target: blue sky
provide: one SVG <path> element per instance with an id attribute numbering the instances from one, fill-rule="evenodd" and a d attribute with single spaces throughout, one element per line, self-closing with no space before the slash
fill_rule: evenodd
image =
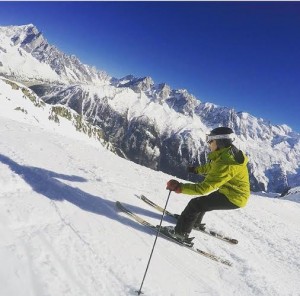
<path id="1" fill-rule="evenodd" d="M 151 76 L 156 83 L 166 83 L 175 89 L 184 88 L 204 102 L 210 102 L 223 106 L 231 107 L 271 121 L 272 124 L 286 124 L 292 127 L 295 131 L 300 132 L 300 80 L 300 2 L 81 2 L 0 2 L 0 25 L 19 25 L 33 23 L 41 31 L 49 42 L 68 54 L 74 54 L 84 63 L 95 66 L 113 76 L 120 78 L 131 73 L 138 77 Z"/>

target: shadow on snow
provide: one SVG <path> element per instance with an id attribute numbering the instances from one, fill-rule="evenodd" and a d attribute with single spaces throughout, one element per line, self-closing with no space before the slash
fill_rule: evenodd
<path id="1" fill-rule="evenodd" d="M 98 196 L 93 195 L 83 191 L 79 188 L 73 187 L 60 181 L 61 180 L 65 180 L 73 182 L 87 182 L 86 179 L 78 176 L 61 174 L 55 172 L 40 168 L 22 165 L 17 163 L 8 157 L 0 154 L 0 162 L 9 166 L 12 171 L 18 175 L 36 192 L 54 201 L 63 201 L 65 200 L 75 205 L 83 210 L 99 215 L 105 216 L 110 219 L 115 220 L 137 230 L 151 234 L 154 234 L 154 232 L 139 224 L 127 217 L 118 215 L 118 213 L 115 205 L 115 201 L 108 200 Z M 159 219 L 157 223 L 158 225 L 161 215 L 135 206 L 122 203 L 136 213 Z M 165 220 L 170 221 L 165 216 Z"/>

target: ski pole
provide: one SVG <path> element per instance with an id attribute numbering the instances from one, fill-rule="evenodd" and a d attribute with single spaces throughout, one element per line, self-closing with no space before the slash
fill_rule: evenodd
<path id="1" fill-rule="evenodd" d="M 163 218 L 165 214 L 167 205 L 170 197 L 171 191 L 170 189 L 166 202 L 160 222 L 159 226 L 154 242 L 152 249 L 145 272 L 143 278 L 139 291 L 137 291 L 138 296 L 139 295 L 142 294 L 142 289 L 146 275 L 147 274 L 150 263 L 154 250 L 157 240 L 158 236 L 160 232 L 163 219 Z"/>

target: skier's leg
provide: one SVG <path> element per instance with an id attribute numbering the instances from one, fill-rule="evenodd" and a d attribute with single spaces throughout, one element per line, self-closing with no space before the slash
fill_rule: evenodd
<path id="1" fill-rule="evenodd" d="M 190 201 L 180 216 L 175 227 L 175 231 L 179 233 L 190 233 L 196 220 L 201 223 L 203 217 L 205 212 L 215 210 L 224 210 L 235 209 L 240 208 L 235 205 L 228 200 L 226 196 L 217 191 L 208 195 L 195 198 Z"/>
<path id="2" fill-rule="evenodd" d="M 200 227 L 204 228 L 204 224 L 202 225 L 201 226 L 203 218 L 205 214 L 205 212 L 200 212 L 195 220 L 194 225 L 193 227 L 197 227 L 202 228 Z"/>
<path id="3" fill-rule="evenodd" d="M 177 223 L 175 227 L 175 231 L 179 233 L 190 233 L 194 224 L 194 223 L 202 209 L 199 206 L 199 199 L 202 197 L 198 197 L 190 200 L 190 201 L 179 217 L 177 221 Z"/>

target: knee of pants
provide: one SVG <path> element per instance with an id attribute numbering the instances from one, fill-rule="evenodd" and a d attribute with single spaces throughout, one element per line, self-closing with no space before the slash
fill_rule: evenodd
<path id="1" fill-rule="evenodd" d="M 185 209 L 184 212 L 187 212 L 192 213 L 201 211 L 201 206 L 199 206 L 199 200 L 196 198 L 192 199 L 191 199 Z"/>

